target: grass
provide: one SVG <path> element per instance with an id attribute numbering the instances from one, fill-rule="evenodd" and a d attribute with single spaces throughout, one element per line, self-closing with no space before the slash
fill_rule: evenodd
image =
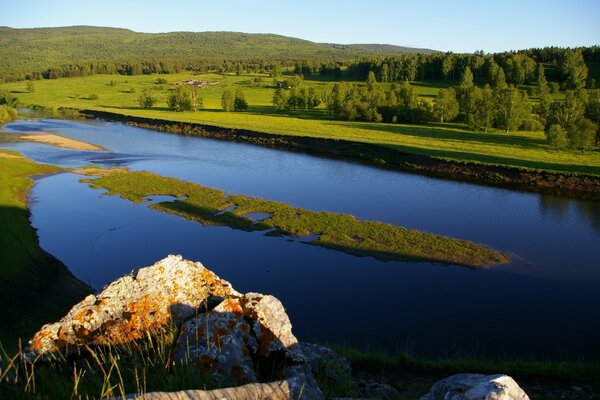
<path id="1" fill-rule="evenodd" d="M 323 106 L 317 110 L 277 113 L 271 103 L 274 90 L 266 86 L 272 79 L 264 75 L 225 76 L 213 74 L 194 76 L 188 73 L 159 76 L 168 80 L 166 85 L 156 84 L 157 75 L 126 76 L 100 75 L 88 77 L 37 81 L 35 93 L 27 93 L 25 81 L 0 85 L 0 89 L 6 89 L 15 93 L 23 104 L 34 104 L 56 109 L 60 107 L 106 111 L 123 115 L 203 124 L 227 128 L 247 129 L 277 135 L 290 135 L 352 141 L 380 145 L 406 152 L 446 159 L 565 173 L 571 173 L 600 176 L 600 151 L 553 150 L 549 147 L 542 132 L 505 132 L 478 133 L 467 130 L 460 124 L 439 124 L 417 125 L 352 122 L 331 120 Z M 190 77 L 205 80 L 218 80 L 219 84 L 201 89 L 201 95 L 204 101 L 204 109 L 197 112 L 172 112 L 165 107 L 168 89 L 173 82 Z M 244 88 L 250 109 L 243 113 L 225 113 L 220 110 L 220 98 L 224 87 Z M 138 98 L 145 88 L 152 90 L 158 100 L 157 106 L 151 110 L 141 109 L 138 104 Z M 444 83 L 424 83 L 414 82 L 414 86 L 420 95 L 430 99 Z M 318 79 L 314 80 L 307 79 L 306 83 L 322 92 L 334 82 Z M 254 85 L 253 78 L 261 77 L 264 82 L 259 86 Z M 99 95 L 97 100 L 88 99 L 92 93 Z M 117 80 L 116 86 L 111 86 L 110 80 Z M 136 93 L 128 93 L 133 87 Z"/>
<path id="2" fill-rule="evenodd" d="M 516 359 L 488 359 L 475 356 L 446 358 L 419 358 L 403 353 L 392 354 L 379 352 L 363 352 L 351 347 L 332 345 L 331 348 L 351 362 L 354 377 L 388 383 L 397 389 L 402 399 L 420 399 L 431 387 L 436 382 L 450 375 L 465 373 L 504 374 L 511 376 L 531 398 L 540 398 L 552 400 L 567 399 L 595 399 L 600 393 L 600 363 L 596 362 Z"/>
<path id="3" fill-rule="evenodd" d="M 298 238 L 316 235 L 307 239 L 307 243 L 361 256 L 370 256 L 385 260 L 418 260 L 478 267 L 500 264 L 508 262 L 506 256 L 487 247 L 466 241 L 454 239 L 373 221 L 359 221 L 353 215 L 325 212 L 316 212 L 292 207 L 288 204 L 239 195 L 228 195 L 223 191 L 146 172 L 133 172 L 122 169 L 101 170 L 95 169 L 86 169 L 78 171 L 90 175 L 101 175 L 87 180 L 93 187 L 108 189 L 108 194 L 117 195 L 134 202 L 143 202 L 148 195 L 170 195 L 181 199 L 176 201 L 153 204 L 152 208 L 199 222 L 207 226 L 226 226 L 247 231 L 265 231 L 268 236 L 286 236 Z M 263 213 L 266 218 L 256 221 L 248 214 Z"/>
<path id="4" fill-rule="evenodd" d="M 19 351 L 13 357 L 6 352 L 0 353 L 0 359 L 7 367 L 0 371 L 0 398 L 45 399 L 77 399 L 125 397 L 129 393 L 143 394 L 154 391 L 175 391 L 185 389 L 212 389 L 220 385 L 207 373 L 201 371 L 191 364 L 191 360 L 173 361 L 171 351 L 176 343 L 177 330 L 174 326 L 167 329 L 147 334 L 146 338 L 118 346 L 109 345 L 95 348 L 83 347 L 77 357 L 67 359 L 59 356 L 53 360 L 28 362 Z M 4 381 L 5 377 L 9 378 L 8 382 Z"/>
<path id="5" fill-rule="evenodd" d="M 29 224 L 29 214 L 27 206 L 27 195 L 33 183 L 31 176 L 60 172 L 58 167 L 36 163 L 10 151 L 0 150 L 0 227 L 0 304 L 0 341 L 13 350 L 17 344 L 18 337 L 28 337 L 44 323 L 65 313 L 69 307 L 89 292 L 89 288 L 71 275 L 61 263 L 40 249 L 35 231 Z"/>

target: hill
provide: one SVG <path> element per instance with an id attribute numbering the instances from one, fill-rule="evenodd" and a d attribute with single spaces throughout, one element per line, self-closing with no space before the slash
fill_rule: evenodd
<path id="1" fill-rule="evenodd" d="M 438 51 L 430 49 L 422 48 L 418 48 L 399 46 L 387 44 L 351 44 L 346 46 L 350 49 L 375 54 L 389 55 L 412 54 L 422 53 L 423 54 L 428 54 L 437 53 Z"/>
<path id="2" fill-rule="evenodd" d="M 65 64 L 104 61 L 125 61 L 172 60 L 192 61 L 201 60 L 296 60 L 305 59 L 342 60 L 353 59 L 371 54 L 389 54 L 410 53 L 432 50 L 416 49 L 387 45 L 341 45 L 320 43 L 272 34 L 252 34 L 233 32 L 194 32 L 140 33 L 125 29 L 87 26 L 74 26 L 70 27 L 19 29 L 0 27 L 0 72 L 9 73 L 26 70 L 31 71 Z"/>

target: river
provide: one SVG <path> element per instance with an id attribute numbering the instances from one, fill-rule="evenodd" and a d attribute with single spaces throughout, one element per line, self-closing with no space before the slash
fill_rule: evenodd
<path id="1" fill-rule="evenodd" d="M 369 257 L 357 257 L 293 241 L 219 227 L 207 227 L 113 197 L 79 182 L 80 176 L 65 173 L 39 179 L 31 193 L 31 223 L 38 231 L 41 246 L 66 264 L 77 277 L 98 289 L 121 275 L 174 253 L 203 263 L 240 290 L 274 294 L 285 304 L 294 326 L 294 333 L 302 340 L 347 344 L 363 348 L 408 351 L 418 355 L 462 355 L 600 360 L 600 214 L 600 203 L 475 185 L 386 170 L 343 161 L 237 143 L 163 133 L 109 122 L 29 118 L 6 124 L 2 130 L 9 133 L 45 131 L 103 146 L 108 152 L 75 151 L 34 143 L 0 143 L 0 147 L 15 150 L 36 161 L 69 167 L 82 165 L 125 166 L 133 170 L 147 170 L 235 193 L 281 201 L 312 210 L 351 213 L 364 220 L 377 220 L 482 243 L 512 255 L 510 264 L 482 270 L 420 262 L 382 262 Z"/>

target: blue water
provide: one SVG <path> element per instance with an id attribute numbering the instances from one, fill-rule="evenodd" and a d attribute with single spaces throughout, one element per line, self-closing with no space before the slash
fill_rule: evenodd
<path id="1" fill-rule="evenodd" d="M 42 247 L 63 261 L 81 279 L 98 288 L 137 267 L 152 263 L 170 253 L 200 261 L 229 281 L 240 291 L 257 291 L 274 294 L 284 302 L 294 325 L 294 332 L 300 339 L 347 343 L 364 347 L 409 350 L 421 355 L 463 353 L 600 359 L 600 245 L 600 203 L 479 186 L 372 168 L 356 164 L 236 143 L 173 135 L 101 121 L 73 121 L 33 119 L 6 124 L 3 130 L 12 133 L 46 131 L 104 146 L 109 152 L 72 151 L 35 143 L 3 143 L 1 147 L 14 149 L 37 161 L 66 166 L 90 165 L 125 166 L 133 170 L 147 170 L 236 193 L 283 201 L 303 208 L 351 213 L 362 219 L 374 219 L 483 243 L 514 255 L 512 264 L 483 270 L 427 263 L 383 262 L 366 257 L 356 257 L 294 241 L 220 227 L 207 227 L 113 197 L 79 182 L 79 176 L 67 173 L 40 179 L 32 191 L 32 224 L 37 228 Z"/>

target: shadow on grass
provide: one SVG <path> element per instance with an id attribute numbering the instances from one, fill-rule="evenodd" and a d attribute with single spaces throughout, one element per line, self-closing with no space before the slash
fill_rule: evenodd
<path id="1" fill-rule="evenodd" d="M 380 124 L 367 122 L 355 123 L 341 123 L 335 123 L 336 126 L 342 126 L 350 128 L 361 128 L 380 132 L 398 134 L 415 137 L 422 138 L 440 139 L 467 142 L 474 142 L 486 144 L 497 144 L 514 146 L 526 149 L 539 148 L 547 148 L 546 141 L 518 134 L 511 135 L 457 130 L 461 128 L 451 126 L 443 127 L 432 125 L 426 125 L 418 126 L 414 125 Z"/>
<path id="2" fill-rule="evenodd" d="M 73 276 L 61 262 L 41 249 L 38 244 L 37 235 L 29 223 L 29 213 L 24 209 L 16 207 L 0 207 L 0 220 L 2 224 L 0 231 L 0 338 L 2 345 L 10 349 L 16 349 L 19 337 L 26 339 L 42 325 L 60 317 L 75 303 L 91 292 L 91 288 Z"/>

